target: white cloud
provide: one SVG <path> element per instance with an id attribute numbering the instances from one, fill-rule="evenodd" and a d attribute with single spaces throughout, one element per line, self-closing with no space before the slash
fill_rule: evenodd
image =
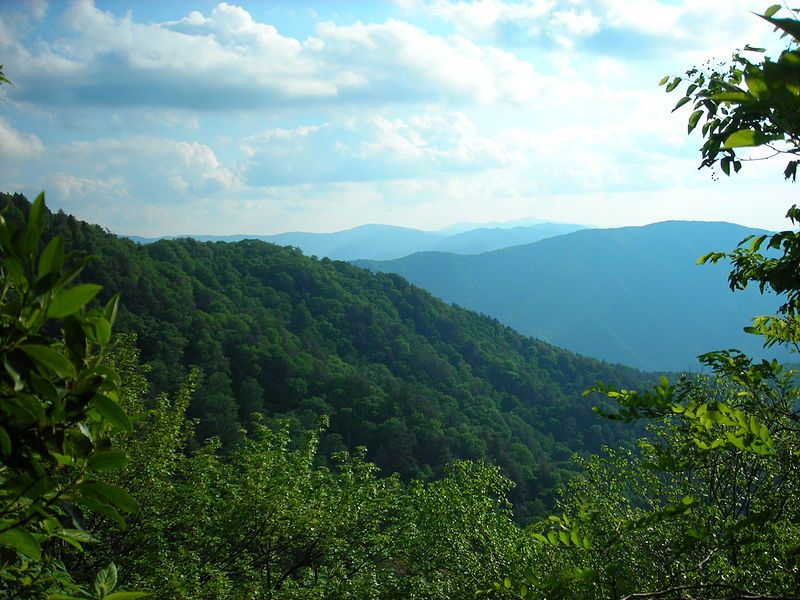
<path id="1" fill-rule="evenodd" d="M 247 180 L 250 185 L 285 185 L 309 182 L 384 180 L 429 176 L 454 171 L 482 171 L 504 165 L 510 156 L 503 145 L 482 135 L 478 128 L 464 113 L 432 111 L 406 118 L 392 118 L 379 114 L 366 115 L 360 118 L 287 129 L 277 128 L 244 138 L 240 145 L 248 160 Z"/>
<path id="2" fill-rule="evenodd" d="M 223 165 L 208 146 L 198 143 L 151 137 L 128 137 L 119 139 L 106 139 L 75 142 L 40 148 L 40 161 L 17 162 L 15 166 L 4 163 L 0 169 L 0 177 L 7 182 L 13 178 L 24 178 L 32 188 L 46 189 L 55 201 L 65 207 L 84 205 L 109 206 L 122 202 L 162 204 L 181 203 L 187 200 L 235 192 L 241 185 L 238 174 Z"/>
<path id="3" fill-rule="evenodd" d="M 0 116 L 0 157 L 4 160 L 33 160 L 41 158 L 43 151 L 43 146 L 41 141 L 36 135 L 18 131 L 5 119 Z"/>
<path id="4" fill-rule="evenodd" d="M 624 53 L 632 60 L 651 58 L 653 52 L 669 52 L 674 56 L 692 54 L 702 57 L 720 54 L 725 58 L 732 49 L 731 44 L 739 45 L 765 37 L 770 29 L 749 14 L 767 6 L 754 6 L 751 0 L 682 0 L 676 3 L 657 0 L 508 0 L 397 0 L 397 4 L 406 10 L 409 15 L 423 13 L 436 17 L 450 24 L 455 30 L 475 39 L 491 40 L 496 43 L 524 43 L 552 47 L 552 41 L 570 49 L 581 41 L 599 34 L 599 38 L 591 47 L 591 51 L 611 54 Z"/>
<path id="5" fill-rule="evenodd" d="M 414 103 L 436 100 L 455 102 L 529 101 L 543 84 L 531 64 L 506 51 L 477 44 L 459 35 L 439 37 L 403 21 L 391 20 L 381 24 L 338 25 L 330 22 L 318 23 L 316 35 L 303 41 L 280 34 L 274 26 L 256 21 L 245 9 L 221 2 L 206 16 L 194 10 L 181 20 L 158 23 L 139 23 L 129 14 L 121 18 L 99 9 L 89 0 L 80 0 L 65 10 L 60 37 L 30 45 L 12 35 L 0 43 L 10 69 L 19 74 L 14 97 L 20 101 L 53 106 L 83 105 L 184 107 L 198 110 L 255 109 L 319 102 L 389 102 Z"/>
<path id="6" fill-rule="evenodd" d="M 88 200 L 95 201 L 104 198 L 106 203 L 131 198 L 121 177 L 112 177 L 108 179 L 81 177 L 66 173 L 53 173 L 47 175 L 43 178 L 44 186 L 49 192 L 60 201 L 69 205 Z"/>
<path id="7" fill-rule="evenodd" d="M 524 0 L 520 2 L 509 2 L 501 0 L 476 0 L 469 2 L 461 0 L 418 0 L 401 3 L 407 9 L 422 9 L 436 16 L 454 24 L 457 30 L 467 35 L 480 38 L 493 38 L 499 35 L 504 27 L 512 25 L 533 35 L 540 32 L 544 19 L 557 4 L 554 0 Z"/>

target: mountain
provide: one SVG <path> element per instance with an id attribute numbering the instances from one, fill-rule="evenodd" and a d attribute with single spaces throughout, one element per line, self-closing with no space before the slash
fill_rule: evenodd
<path id="1" fill-rule="evenodd" d="M 295 249 L 252 240 L 233 243 L 200 242 L 190 239 L 164 240 L 141 246 L 59 212 L 49 216 L 49 235 L 62 235 L 68 250 L 80 250 L 98 257 L 84 269 L 85 280 L 103 285 L 100 301 L 121 292 L 122 304 L 115 330 L 135 333 L 154 393 L 176 390 L 190 368 L 199 367 L 204 372 L 189 409 L 190 416 L 199 419 L 199 437 L 219 436 L 225 448 L 234 448 L 255 412 L 271 420 L 288 419 L 298 429 L 311 427 L 323 415 L 330 419 L 330 429 L 320 444 L 324 454 L 365 446 L 371 459 L 387 472 L 397 472 L 405 478 L 437 478 L 452 459 L 465 458 L 495 462 L 518 484 L 511 495 L 522 519 L 542 514 L 550 504 L 557 483 L 570 473 L 572 452 L 590 452 L 632 436 L 633 432 L 596 416 L 581 392 L 598 381 L 629 387 L 643 387 L 653 380 L 651 375 L 589 359 L 521 335 L 493 319 L 442 302 L 396 275 L 375 274 L 345 262 L 307 257 Z M 1 195 L 7 218 L 22 218 L 29 205 L 21 195 Z"/>
<path id="2" fill-rule="evenodd" d="M 760 338 L 740 332 L 754 314 L 772 314 L 779 303 L 774 296 L 760 296 L 755 289 L 732 293 L 728 287 L 726 265 L 696 266 L 696 258 L 712 250 L 730 250 L 746 236 L 759 231 L 728 223 L 698 222 L 664 222 L 646 226 L 611 229 L 587 229 L 525 245 L 472 256 L 438 253 L 420 253 L 390 262 L 358 262 L 374 270 L 397 273 L 446 301 L 489 315 L 527 335 L 531 335 L 582 354 L 645 369 L 678 371 L 697 369 L 696 355 L 713 350 L 736 347 L 753 354 L 761 353 Z"/>
<path id="3" fill-rule="evenodd" d="M 498 249 L 535 242 L 536 241 L 569 233 L 586 228 L 583 226 L 571 224 L 543 223 L 529 226 L 518 226 L 510 228 L 480 228 L 449 236 L 439 241 L 427 250 L 432 251 L 450 252 L 458 254 L 478 254 Z"/>
<path id="4" fill-rule="evenodd" d="M 330 233 L 290 232 L 264 236 L 235 235 L 229 236 L 187 236 L 199 241 L 214 241 L 237 242 L 246 239 L 256 239 L 280 245 L 298 247 L 307 255 L 342 260 L 368 259 L 377 260 L 386 260 L 403 257 L 419 251 L 446 251 L 464 254 L 476 254 L 492 250 L 530 242 L 582 229 L 581 225 L 550 223 L 545 222 L 526 226 L 503 226 L 481 227 L 455 233 L 431 232 L 396 226 L 369 224 L 342 231 Z M 175 239 L 171 238 L 145 238 L 131 235 L 132 240 L 138 243 L 151 243 L 159 239 Z"/>
<path id="5" fill-rule="evenodd" d="M 476 229 L 508 229 L 521 226 L 523 227 L 551 223 L 542 219 L 531 217 L 504 222 L 494 221 L 490 222 L 480 223 L 462 221 L 438 230 L 435 232 L 447 235 L 462 233 Z"/>

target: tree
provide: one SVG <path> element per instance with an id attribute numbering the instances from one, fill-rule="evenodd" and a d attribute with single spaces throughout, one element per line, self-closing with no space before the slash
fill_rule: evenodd
<path id="1" fill-rule="evenodd" d="M 132 430 L 129 418 L 119 405 L 119 375 L 103 363 L 119 301 L 115 296 L 102 308 L 87 308 L 101 287 L 93 284 L 72 284 L 90 258 L 73 253 L 65 255 L 62 238 L 54 237 L 42 249 L 40 243 L 45 224 L 44 194 L 40 194 L 30 208 L 24 227 L 0 216 L 0 419 L 0 590 L 13 597 L 63 589 L 78 593 L 82 590 L 74 585 L 58 559 L 60 547 L 66 543 L 78 550 L 95 539 L 82 525 L 87 514 L 95 513 L 124 525 L 123 513 L 136 513 L 138 502 L 124 489 L 105 480 L 103 475 L 126 464 L 127 454 L 114 448 L 113 433 Z M 110 566 L 102 575 L 97 592 L 103 598 L 116 586 L 116 571 Z"/>
<path id="2" fill-rule="evenodd" d="M 693 68 L 686 73 L 686 77 L 664 77 L 661 81 L 668 93 L 689 82 L 675 109 L 692 103 L 694 109 L 688 120 L 689 134 L 704 121 L 700 129 L 703 139 L 701 168 L 719 167 L 727 176 L 742 169 L 742 162 L 750 159 L 737 156 L 743 148 L 766 148 L 775 156 L 787 154 L 790 158 L 784 169 L 784 177 L 795 182 L 800 159 L 791 158 L 800 154 L 800 49 L 796 46 L 800 40 L 800 23 L 794 15 L 788 18 L 775 17 L 781 5 L 773 5 L 760 17 L 768 22 L 789 39 L 788 47 L 775 59 L 765 55 L 760 62 L 754 62 L 744 54 L 764 54 L 764 49 L 745 46 L 744 51 L 734 53 L 727 68 L 709 71 Z M 783 231 L 776 234 L 748 238 L 733 252 L 713 252 L 701 258 L 699 262 L 716 262 L 729 259 L 733 266 L 729 279 L 731 289 L 744 289 L 751 283 L 785 296 L 785 302 L 778 308 L 778 315 L 756 317 L 749 331 L 763 336 L 767 345 L 786 344 L 800 350 L 800 325 L 797 320 L 800 309 L 800 234 L 793 231 Z M 790 208 L 786 215 L 796 227 L 800 223 L 800 209 L 795 205 Z"/>

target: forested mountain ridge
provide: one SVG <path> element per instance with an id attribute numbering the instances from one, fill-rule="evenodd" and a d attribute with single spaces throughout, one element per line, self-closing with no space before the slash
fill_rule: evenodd
<path id="1" fill-rule="evenodd" d="M 698 257 L 712 251 L 734 247 L 747 235 L 765 232 L 728 223 L 670 221 L 646 226 L 609 229 L 588 229 L 524 245 L 473 256 L 423 252 L 396 261 L 355 263 L 376 270 L 397 273 L 445 300 L 487 314 L 523 333 L 590 356 L 652 370 L 682 371 L 696 369 L 696 356 L 711 349 L 736 347 L 755 355 L 761 354 L 762 339 L 741 332 L 755 314 L 771 314 L 779 302 L 774 295 L 760 295 L 755 288 L 734 294 L 728 289 L 726 264 L 696 266 Z"/>
<path id="2" fill-rule="evenodd" d="M 403 257 L 421 251 L 442 251 L 463 254 L 475 254 L 535 241 L 586 228 L 580 225 L 543 222 L 530 225 L 509 227 L 486 226 L 453 233 L 426 231 L 403 227 L 373 224 L 364 225 L 347 230 L 329 233 L 289 232 L 271 235 L 187 236 L 200 241 L 219 241 L 234 242 L 246 239 L 256 239 L 280 245 L 298 247 L 307 255 L 343 260 L 367 259 L 386 260 Z M 130 239 L 139 243 L 151 243 L 160 239 L 131 236 Z"/>
<path id="3" fill-rule="evenodd" d="M 83 250 L 99 258 L 86 267 L 85 279 L 105 286 L 100 299 L 117 291 L 123 295 L 117 330 L 135 332 L 155 390 L 175 390 L 189 368 L 198 365 L 205 374 L 193 397 L 189 415 L 200 418 L 200 438 L 218 434 L 227 446 L 233 446 L 253 412 L 293 419 L 300 427 L 311 427 L 320 415 L 329 415 L 332 424 L 321 444 L 324 453 L 364 445 L 380 468 L 406 477 L 439 475 L 444 465 L 454 458 L 485 459 L 499 464 L 518 485 L 512 494 L 521 517 L 542 511 L 571 452 L 591 451 L 619 439 L 620 428 L 595 416 L 582 391 L 599 380 L 623 386 L 645 385 L 649 375 L 588 359 L 523 336 L 493 320 L 443 303 L 395 275 L 375 274 L 343 262 L 307 258 L 296 250 L 254 241 L 234 243 L 201 243 L 187 238 L 141 246 L 61 213 L 50 216 L 50 233 L 63 236 L 67 248 Z M 5 195 L 2 200 L 27 211 L 23 197 Z"/>

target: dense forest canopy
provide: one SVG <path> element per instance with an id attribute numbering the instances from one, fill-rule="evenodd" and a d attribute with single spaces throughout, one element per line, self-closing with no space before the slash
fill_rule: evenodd
<path id="1" fill-rule="evenodd" d="M 543 513 L 574 452 L 597 451 L 602 444 L 617 443 L 626 437 L 621 428 L 597 417 L 582 392 L 597 381 L 643 387 L 652 379 L 637 371 L 590 360 L 520 335 L 492 320 L 443 303 L 394 275 L 375 275 L 346 263 L 305 257 L 298 251 L 261 242 L 201 243 L 186 238 L 139 246 L 63 214 L 49 215 L 49 233 L 63 237 L 66 247 L 98 257 L 84 268 L 85 279 L 103 285 L 102 301 L 114 290 L 121 294 L 117 330 L 136 333 L 154 393 L 177 390 L 190 368 L 198 367 L 203 374 L 189 408 L 189 415 L 199 419 L 197 441 L 218 435 L 225 449 L 236 447 L 254 412 L 272 418 L 291 418 L 297 430 L 313 427 L 319 417 L 328 416 L 331 424 L 321 442 L 324 454 L 365 445 L 369 458 L 387 473 L 397 472 L 404 478 L 441 476 L 444 466 L 453 459 L 491 460 L 518 484 L 512 493 L 520 517 Z M 2 197 L 23 213 L 28 209 L 24 197 Z"/>
<path id="2" fill-rule="evenodd" d="M 30 204 L 20 196 L 7 196 L 0 234 L 0 591 L 11 598 L 135 600 L 139 598 L 432 598 L 691 599 L 789 600 L 800 594 L 800 390 L 795 373 L 775 361 L 756 361 L 733 349 L 702 355 L 706 377 L 662 379 L 650 392 L 629 385 L 643 375 L 578 357 L 516 334 L 492 320 L 442 304 L 403 280 L 257 243 L 204 244 L 182 239 L 139 247 L 64 214 L 49 215 L 42 195 Z M 800 135 L 795 119 L 800 105 L 800 24 L 775 4 L 762 16 L 790 39 L 780 58 L 754 62 L 738 53 L 724 70 L 688 73 L 691 82 L 676 108 L 691 104 L 690 131 L 702 123 L 703 165 L 734 173 L 741 168 L 740 148 L 769 146 L 791 156 L 783 174 L 795 178 Z M 556 457 L 573 443 L 583 451 L 605 439 L 625 439 L 623 431 L 582 421 L 577 394 L 589 375 L 606 378 L 591 388 L 608 399 L 596 410 L 615 423 L 649 422 L 648 434 L 633 447 L 605 448 L 594 456 L 575 459 L 578 472 L 560 492 L 553 515 L 524 527 L 515 522 L 508 498 L 515 483 L 485 460 L 450 460 L 461 447 L 441 446 L 452 438 L 506 468 L 503 452 Z M 800 338 L 800 232 L 789 230 L 746 240 L 733 252 L 711 252 L 703 261 L 732 260 L 729 284 L 736 291 L 753 285 L 785 295 L 776 315 L 757 316 L 749 329 L 770 344 L 797 348 Z M 518 488 L 537 497 L 516 499 L 521 510 L 538 510 L 547 501 L 541 464 Z M 398 462 L 395 475 L 380 474 L 367 455 Z M 363 441 L 384 444 L 381 450 L 346 449 Z M 682 78 L 664 78 L 668 91 L 681 90 Z M 420 436 L 439 427 L 446 433 L 420 444 Z M 796 226 L 800 209 L 792 207 L 787 215 Z M 239 370 L 252 379 L 244 392 Z M 131 295 L 127 307 L 114 291 Z"/>

